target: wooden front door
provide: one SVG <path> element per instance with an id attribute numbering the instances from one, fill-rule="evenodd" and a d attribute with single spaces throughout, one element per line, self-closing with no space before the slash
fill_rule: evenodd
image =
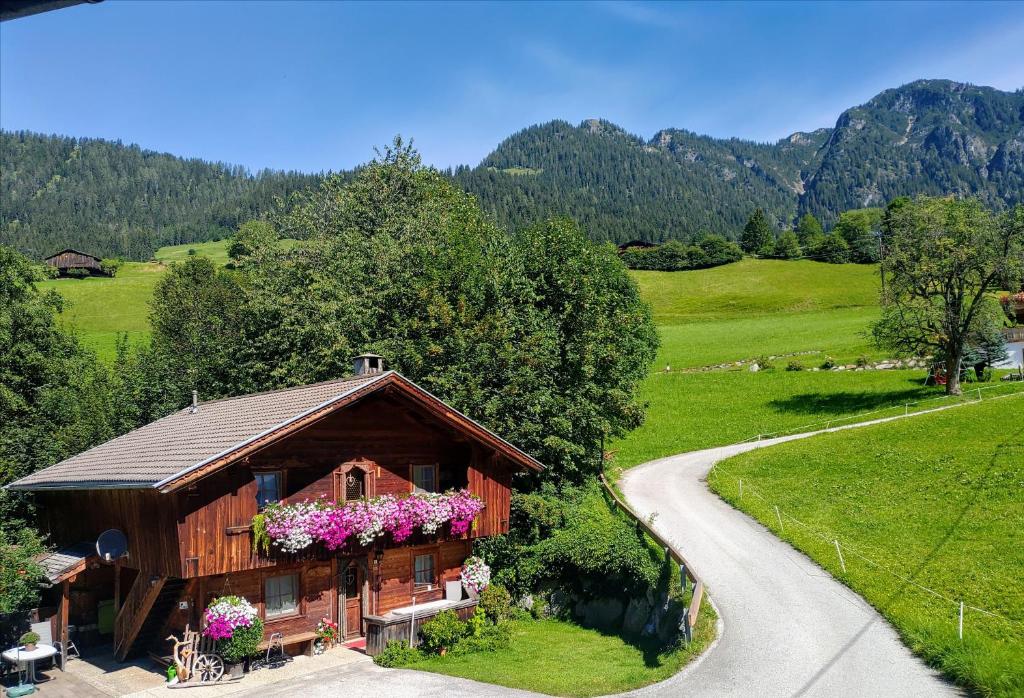
<path id="1" fill-rule="evenodd" d="M 341 589 L 339 608 L 341 608 L 340 631 L 344 640 L 348 640 L 362 635 L 363 601 L 363 591 L 365 580 L 365 574 L 362 566 L 353 560 L 342 570 L 339 588 Z"/>

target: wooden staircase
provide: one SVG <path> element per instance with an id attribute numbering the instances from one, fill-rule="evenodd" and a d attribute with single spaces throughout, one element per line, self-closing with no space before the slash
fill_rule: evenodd
<path id="1" fill-rule="evenodd" d="M 148 649 L 162 638 L 155 637 L 163 630 L 168 616 L 180 597 L 185 585 L 184 580 L 139 572 L 115 620 L 114 637 L 114 653 L 118 661 L 123 661 L 132 655 Z"/>

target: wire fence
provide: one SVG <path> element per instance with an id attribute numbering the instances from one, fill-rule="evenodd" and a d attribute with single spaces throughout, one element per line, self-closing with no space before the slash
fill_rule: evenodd
<path id="1" fill-rule="evenodd" d="M 797 518 L 748 482 L 744 483 L 743 479 L 723 467 L 718 463 L 714 463 L 709 474 L 709 478 L 730 477 L 735 484 L 740 502 L 746 497 L 752 497 L 762 502 L 770 513 L 764 522 L 770 521 L 773 512 L 779 527 L 780 533 L 785 534 L 784 520 L 790 521 L 824 543 L 825 546 L 836 550 L 836 558 L 844 575 L 847 574 L 847 559 L 844 553 L 870 566 L 876 570 L 887 574 L 920 592 L 928 594 L 944 603 L 949 604 L 956 613 L 958 636 L 962 641 L 964 632 L 964 611 L 973 611 L 1003 622 L 1016 629 L 1024 629 L 1024 622 L 967 602 L 964 594 L 945 594 L 921 583 L 906 574 L 867 555 L 848 543 L 841 542 L 839 535 L 828 531 L 823 531 Z M 891 555 L 893 551 L 885 550 Z"/>
<path id="2" fill-rule="evenodd" d="M 999 390 L 999 394 L 988 395 L 988 399 L 1024 394 L 1024 382 L 1007 382 L 974 388 L 970 388 L 961 395 L 944 395 L 896 404 L 851 415 L 834 417 L 769 433 L 760 433 L 738 442 L 741 444 L 828 429 L 865 421 L 869 418 L 896 417 L 925 412 L 953 405 L 979 402 L 985 399 L 986 391 Z"/>

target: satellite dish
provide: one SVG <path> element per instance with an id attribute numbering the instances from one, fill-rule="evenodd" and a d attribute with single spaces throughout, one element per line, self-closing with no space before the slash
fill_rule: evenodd
<path id="1" fill-rule="evenodd" d="M 102 560 L 109 563 L 120 559 L 127 556 L 128 545 L 126 537 L 124 533 L 117 529 L 110 529 L 103 532 L 98 538 L 96 544 L 97 553 Z"/>

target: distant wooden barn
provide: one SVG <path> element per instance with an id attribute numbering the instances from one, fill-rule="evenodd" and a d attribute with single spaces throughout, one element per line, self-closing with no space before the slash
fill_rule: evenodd
<path id="1" fill-rule="evenodd" d="M 61 275 L 67 275 L 71 270 L 78 269 L 84 270 L 92 274 L 102 274 L 101 259 L 95 256 L 72 249 L 68 248 L 45 259 L 45 263 L 51 266 L 56 267 Z"/>

